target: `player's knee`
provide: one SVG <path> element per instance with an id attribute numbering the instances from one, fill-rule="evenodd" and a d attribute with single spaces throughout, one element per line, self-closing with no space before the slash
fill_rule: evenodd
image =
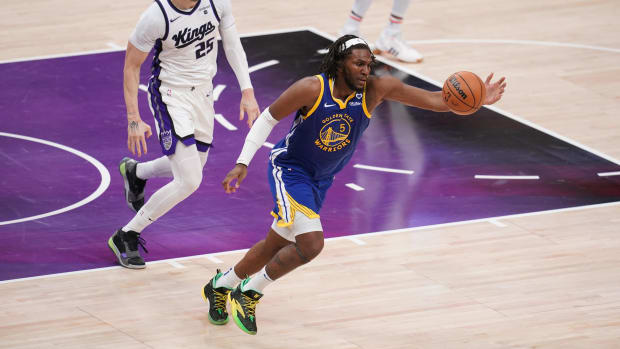
<path id="1" fill-rule="evenodd" d="M 201 183 L 202 179 L 202 175 L 200 174 L 201 175 L 196 175 L 188 176 L 180 181 L 180 186 L 179 191 L 185 194 L 185 195 L 189 195 L 196 191 L 199 187 Z"/>
<path id="2" fill-rule="evenodd" d="M 309 239 L 305 239 L 302 243 L 298 242 L 296 244 L 298 251 L 297 251 L 301 258 L 304 263 L 306 263 L 310 261 L 320 254 L 324 246 L 324 240 L 321 235 L 321 237 L 316 237 Z"/>
<path id="3" fill-rule="evenodd" d="M 186 181 L 187 185 L 187 189 L 192 192 L 192 193 L 198 189 L 200 185 L 202 180 L 202 176 L 193 176 Z"/>

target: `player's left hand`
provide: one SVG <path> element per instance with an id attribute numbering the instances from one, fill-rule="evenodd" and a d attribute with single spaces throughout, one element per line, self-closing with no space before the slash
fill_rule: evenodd
<path id="1" fill-rule="evenodd" d="M 501 78 L 495 82 L 491 83 L 494 74 L 492 72 L 486 79 L 485 83 L 486 91 L 486 97 L 484 103 L 486 105 L 493 104 L 500 100 L 504 92 L 506 85 L 505 77 Z"/>
<path id="2" fill-rule="evenodd" d="M 239 120 L 243 120 L 246 112 L 248 116 L 247 122 L 249 127 L 251 128 L 253 123 L 258 117 L 260 114 L 260 110 L 257 102 L 255 98 L 254 93 L 252 88 L 249 88 L 242 91 L 242 96 L 240 104 L 240 111 Z"/>
<path id="3" fill-rule="evenodd" d="M 228 194 L 236 192 L 247 175 L 247 166 L 243 164 L 236 164 L 236 166 L 226 175 L 225 179 L 221 183 L 226 193 Z"/>

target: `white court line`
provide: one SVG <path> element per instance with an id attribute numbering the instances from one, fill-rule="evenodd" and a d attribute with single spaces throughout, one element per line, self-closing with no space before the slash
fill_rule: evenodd
<path id="1" fill-rule="evenodd" d="M 499 227 L 506 227 L 507 225 L 495 219 L 489 219 L 491 220 L 487 220 L 491 223 Z"/>
<path id="2" fill-rule="evenodd" d="M 344 185 L 356 191 L 362 191 L 366 189 L 356 184 L 352 183 L 348 183 Z"/>
<path id="3" fill-rule="evenodd" d="M 570 43 L 566 43 L 547 41 L 519 40 L 501 39 L 438 39 L 434 40 L 414 40 L 406 42 L 413 45 L 424 44 L 441 44 L 445 43 L 450 44 L 458 43 L 477 44 L 507 44 L 530 45 L 573 48 L 595 50 L 618 53 L 620 53 L 620 49 L 598 46 Z"/>
<path id="4" fill-rule="evenodd" d="M 347 236 L 347 240 L 349 240 L 353 242 L 358 245 L 365 245 L 368 244 L 364 241 L 360 239 L 353 236 Z"/>
<path id="5" fill-rule="evenodd" d="M 0 61 L 0 64 L 11 63 L 24 62 L 29 61 L 49 59 L 70 57 L 88 55 L 92 54 L 107 53 L 114 52 L 123 51 L 126 49 L 117 49 L 107 48 L 109 49 L 92 50 L 88 51 L 65 53 L 48 55 L 29 57 L 19 58 Z"/>
<path id="6" fill-rule="evenodd" d="M 145 92 L 148 92 L 148 88 L 147 86 L 143 84 L 139 84 L 139 89 Z"/>
<path id="7" fill-rule="evenodd" d="M 113 42 L 109 42 L 105 44 L 107 45 L 107 46 L 113 49 L 118 50 L 124 50 L 125 48 L 120 46 Z"/>
<path id="8" fill-rule="evenodd" d="M 76 203 L 60 209 L 46 213 L 28 217 L 7 221 L 0 221 L 0 225 L 5 225 L 29 221 L 56 215 L 81 207 L 94 200 L 104 193 L 110 183 L 110 174 L 103 164 L 89 155 L 73 148 L 53 142 L 37 138 L 8 133 L 0 132 L 0 136 L 15 138 L 34 142 L 43 144 L 61 149 L 78 156 L 92 164 L 99 172 L 101 176 L 101 181 L 97 189 L 87 197 Z"/>
<path id="9" fill-rule="evenodd" d="M 176 268 L 180 269 L 187 268 L 184 265 L 174 260 L 171 260 L 167 261 L 167 263 Z"/>
<path id="10" fill-rule="evenodd" d="M 279 64 L 279 61 L 277 60 L 272 60 L 261 63 L 260 63 L 248 68 L 249 73 L 251 73 L 264 68 L 274 65 Z"/>
<path id="11" fill-rule="evenodd" d="M 615 176 L 620 175 L 620 171 L 615 171 L 617 172 L 609 172 L 597 173 L 598 176 L 602 177 L 611 176 Z"/>
<path id="12" fill-rule="evenodd" d="M 477 179 L 505 179 L 526 180 L 536 180 L 540 179 L 540 177 L 536 175 L 524 175 L 520 176 L 514 175 L 475 175 L 476 180 Z"/>
<path id="13" fill-rule="evenodd" d="M 231 123 L 221 114 L 215 114 L 215 120 L 228 130 L 232 131 L 236 131 L 238 128 Z M 279 63 L 279 61 L 275 60 L 270 60 L 253 66 L 249 68 L 249 72 L 251 73 L 256 71 Z M 213 95 L 214 101 L 218 101 L 221 94 L 226 87 L 226 85 L 218 84 L 213 90 Z"/>
<path id="14" fill-rule="evenodd" d="M 213 95 L 214 101 L 218 101 L 221 94 L 226 87 L 226 85 L 218 84 L 213 90 Z"/>
<path id="15" fill-rule="evenodd" d="M 369 170 L 385 172 L 398 173 L 411 175 L 415 172 L 411 170 L 394 169 L 390 168 L 379 167 L 366 165 L 359 164 L 356 164 L 352 167 L 356 168 Z"/>
<path id="16" fill-rule="evenodd" d="M 221 264 L 224 262 L 215 256 L 213 255 L 207 255 L 206 258 L 208 259 L 212 262 L 217 264 Z"/>
<path id="17" fill-rule="evenodd" d="M 273 148 L 275 145 L 272 143 L 268 142 L 264 142 L 263 145 L 264 146 L 269 148 Z"/>
<path id="18" fill-rule="evenodd" d="M 448 223 L 417 227 L 404 228 L 392 230 L 357 234 L 353 238 L 367 244 L 359 237 L 388 235 L 400 233 L 408 233 L 423 230 L 480 223 L 492 220 L 517 218 L 562 212 L 577 211 L 588 209 L 592 209 L 613 206 L 620 206 L 620 202 L 608 203 L 543 211 L 486 218 L 458 222 Z M 0 281 L 0 285 L 5 284 L 23 281 L 43 279 L 75 274 L 80 274 L 94 272 L 102 270 L 107 270 L 124 268 L 120 266 L 115 266 L 111 267 L 107 267 L 45 275 L 15 279 Z M 239 253 L 245 253 L 249 249 L 241 249 L 237 250 L 226 251 L 210 254 L 189 256 L 157 261 L 147 262 L 148 265 L 164 263 L 171 261 L 177 261 L 201 258 L 218 255 L 227 255 Z M 353 241 L 351 236 L 341 236 L 339 237 L 328 238 L 324 240 L 328 242 L 346 239 Z"/>
<path id="19" fill-rule="evenodd" d="M 215 117 L 215 120 L 219 122 L 222 126 L 231 131 L 233 131 L 237 130 L 237 127 L 236 127 L 227 120 L 224 118 L 222 114 L 216 113 L 214 117 Z"/>

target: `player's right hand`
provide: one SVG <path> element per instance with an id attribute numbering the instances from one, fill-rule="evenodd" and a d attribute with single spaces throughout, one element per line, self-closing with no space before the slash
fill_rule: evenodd
<path id="1" fill-rule="evenodd" d="M 129 150 L 131 151 L 133 155 L 137 155 L 139 158 L 142 154 L 142 148 L 145 155 L 147 152 L 147 146 L 145 138 L 149 138 L 152 134 L 150 126 L 139 119 L 140 120 L 128 120 L 128 134 L 127 145 Z"/>
<path id="2" fill-rule="evenodd" d="M 226 176 L 224 180 L 222 181 L 222 185 L 226 193 L 228 194 L 236 192 L 242 182 L 247 175 L 247 166 L 242 164 L 237 164 Z M 232 185 L 233 181 L 236 181 L 234 185 Z"/>

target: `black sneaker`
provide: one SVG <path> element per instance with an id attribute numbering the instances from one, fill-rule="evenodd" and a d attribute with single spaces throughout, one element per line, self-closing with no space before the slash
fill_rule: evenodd
<path id="1" fill-rule="evenodd" d="M 124 182 L 124 191 L 127 204 L 129 208 L 136 212 L 144 205 L 144 188 L 147 181 L 137 177 L 136 170 L 138 162 L 132 158 L 124 157 L 119 164 L 119 170 Z"/>
<path id="2" fill-rule="evenodd" d="M 229 319 L 227 310 L 226 309 L 227 298 L 232 289 L 222 286 L 223 287 L 214 288 L 215 282 L 224 274 L 217 268 L 216 275 L 204 286 L 202 294 L 205 301 L 209 302 L 209 313 L 208 317 L 210 322 L 216 325 L 223 325 L 227 323 Z"/>
<path id="3" fill-rule="evenodd" d="M 247 278 L 244 281 L 231 292 L 230 292 L 228 297 L 231 304 L 232 315 L 235 322 L 240 329 L 249 334 L 253 335 L 257 334 L 257 330 L 255 314 L 256 306 L 263 295 L 257 291 L 251 290 L 241 291 L 242 286 L 246 284 L 251 279 Z"/>
<path id="4" fill-rule="evenodd" d="M 148 252 L 144 245 L 145 243 L 144 239 L 140 237 L 139 233 L 133 231 L 125 232 L 120 229 L 113 235 L 109 238 L 108 243 L 109 248 L 111 249 L 116 256 L 120 265 L 127 268 L 134 269 L 142 269 L 146 267 L 144 259 L 140 255 L 138 249 L 138 245 L 141 246 L 147 254 Z"/>

